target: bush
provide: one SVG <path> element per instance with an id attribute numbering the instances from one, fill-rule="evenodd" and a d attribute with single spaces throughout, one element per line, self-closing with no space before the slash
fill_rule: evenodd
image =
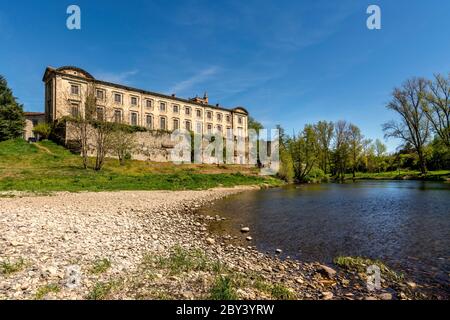
<path id="1" fill-rule="evenodd" d="M 47 123 L 40 123 L 33 128 L 33 131 L 34 133 L 39 135 L 41 139 L 48 139 L 52 131 L 52 127 Z"/>

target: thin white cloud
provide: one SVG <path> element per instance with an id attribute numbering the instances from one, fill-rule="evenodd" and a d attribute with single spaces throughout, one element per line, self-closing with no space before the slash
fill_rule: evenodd
<path id="1" fill-rule="evenodd" d="M 137 74 L 139 72 L 136 70 L 128 70 L 130 71 L 125 71 L 116 73 L 112 72 L 99 72 L 95 73 L 95 77 L 100 80 L 116 83 L 121 84 L 128 84 L 130 81 L 130 77 L 131 77 Z"/>
<path id="2" fill-rule="evenodd" d="M 203 70 L 191 77 L 185 80 L 179 82 L 174 85 L 169 91 L 173 93 L 177 93 L 181 92 L 182 93 L 189 89 L 190 89 L 195 85 L 201 83 L 205 81 L 214 75 L 218 72 L 219 68 L 215 66 L 213 66 Z"/>

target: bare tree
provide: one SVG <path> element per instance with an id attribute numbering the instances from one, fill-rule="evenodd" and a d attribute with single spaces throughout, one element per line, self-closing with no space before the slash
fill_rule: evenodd
<path id="1" fill-rule="evenodd" d="M 428 90 L 423 104 L 422 105 L 422 109 L 432 126 L 433 130 L 447 147 L 450 147 L 450 72 L 447 78 L 438 74 L 434 76 L 434 80 L 428 82 Z"/>
<path id="2" fill-rule="evenodd" d="M 65 117 L 68 122 L 68 126 L 74 129 L 72 133 L 79 144 L 81 154 L 83 161 L 83 166 L 86 170 L 88 167 L 89 143 L 89 138 L 92 133 L 92 128 L 90 122 L 96 110 L 97 100 L 96 102 L 95 87 L 94 83 L 88 83 L 85 91 L 80 88 L 79 89 L 78 95 L 72 95 L 68 93 L 65 94 L 64 99 L 71 114 L 69 117 Z"/>
<path id="3" fill-rule="evenodd" d="M 113 131 L 112 135 L 111 140 L 112 145 L 111 146 L 112 150 L 118 157 L 120 165 L 125 165 L 125 160 L 127 155 L 132 153 L 136 147 L 136 137 L 134 133 L 128 132 L 123 128 L 120 128 Z"/>
<path id="4" fill-rule="evenodd" d="M 424 147 L 430 136 L 430 122 L 422 107 L 425 101 L 427 84 L 426 80 L 422 78 L 413 78 L 405 82 L 401 88 L 395 88 L 392 94 L 392 99 L 387 108 L 396 112 L 400 115 L 400 121 L 393 121 L 383 124 L 383 129 L 385 133 L 385 137 L 392 137 L 402 139 L 406 144 L 410 142 L 418 156 L 420 170 L 423 174 L 427 171 L 425 162 Z"/>

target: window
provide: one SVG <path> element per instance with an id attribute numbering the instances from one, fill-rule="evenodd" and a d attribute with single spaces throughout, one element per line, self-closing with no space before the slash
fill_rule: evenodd
<path id="1" fill-rule="evenodd" d="M 118 104 L 122 104 L 122 95 L 118 93 L 115 93 L 114 96 L 114 102 Z"/>
<path id="2" fill-rule="evenodd" d="M 226 122 L 229 123 L 230 123 L 231 119 L 230 115 L 226 115 Z"/>
<path id="3" fill-rule="evenodd" d="M 136 97 L 131 97 L 131 101 L 130 101 L 132 106 L 137 106 L 138 104 L 138 98 Z"/>
<path id="4" fill-rule="evenodd" d="M 202 124 L 201 122 L 197 122 L 196 125 L 196 130 L 197 134 L 201 134 L 202 132 Z"/>
<path id="5" fill-rule="evenodd" d="M 160 129 L 162 130 L 166 130 L 166 118 L 164 117 L 160 117 Z"/>
<path id="6" fill-rule="evenodd" d="M 243 121 L 242 117 L 238 117 L 238 123 L 241 124 L 243 123 Z"/>
<path id="7" fill-rule="evenodd" d="M 104 90 L 96 90 L 96 95 L 97 99 L 103 101 L 105 97 Z"/>
<path id="8" fill-rule="evenodd" d="M 238 130 L 238 137 L 243 137 L 243 128 L 239 127 Z"/>
<path id="9" fill-rule="evenodd" d="M 227 139 L 232 139 L 233 135 L 233 132 L 231 127 L 227 127 Z"/>
<path id="10" fill-rule="evenodd" d="M 197 108 L 196 113 L 197 118 L 201 118 L 202 116 L 202 112 L 199 108 L 198 110 Z"/>
<path id="11" fill-rule="evenodd" d="M 173 130 L 175 130 L 179 129 L 179 120 L 177 119 L 173 119 Z"/>
<path id="12" fill-rule="evenodd" d="M 152 109 L 152 100 L 148 99 L 146 101 L 146 107 L 150 109 L 151 107 Z"/>
<path id="13" fill-rule="evenodd" d="M 71 106 L 71 113 L 72 117 L 76 117 L 75 118 L 79 116 L 79 104 L 77 103 L 72 103 Z"/>
<path id="14" fill-rule="evenodd" d="M 207 111 L 207 119 L 211 120 L 212 118 L 212 112 L 211 111 Z"/>
<path id="15" fill-rule="evenodd" d="M 218 133 L 222 133 L 222 126 L 221 125 L 217 125 L 216 129 Z"/>
<path id="16" fill-rule="evenodd" d="M 222 114 L 221 113 L 217 113 L 216 118 L 217 116 L 217 121 L 221 122 L 222 120 Z"/>
<path id="17" fill-rule="evenodd" d="M 212 134 L 212 124 L 208 124 L 207 127 L 207 132 L 208 134 Z"/>
<path id="18" fill-rule="evenodd" d="M 115 110 L 114 113 L 114 122 L 119 123 L 123 122 L 122 121 L 122 111 L 120 110 Z"/>
<path id="19" fill-rule="evenodd" d="M 185 128 L 187 131 L 191 131 L 192 130 L 191 126 L 191 122 L 190 121 L 186 121 L 185 124 Z"/>
<path id="20" fill-rule="evenodd" d="M 185 114 L 186 116 L 190 116 L 191 114 L 191 108 L 189 107 L 185 107 Z"/>
<path id="21" fill-rule="evenodd" d="M 146 115 L 146 127 L 150 129 L 153 129 L 153 116 L 151 115 Z"/>
<path id="22" fill-rule="evenodd" d="M 138 124 L 138 113 L 136 112 L 132 112 L 131 115 L 130 124 L 133 126 L 137 126 Z"/>
<path id="23" fill-rule="evenodd" d="M 177 105 L 173 105 L 173 112 L 175 113 L 179 113 L 179 106 Z"/>
<path id="24" fill-rule="evenodd" d="M 74 95 L 79 95 L 79 85 L 71 85 L 71 94 Z"/>
<path id="25" fill-rule="evenodd" d="M 165 112 L 166 110 L 166 103 L 164 102 L 160 102 L 160 104 L 159 108 L 161 112 Z"/>
<path id="26" fill-rule="evenodd" d="M 39 120 L 33 119 L 32 122 L 33 127 L 37 126 L 39 122 L 37 121 Z"/>
<path id="27" fill-rule="evenodd" d="M 97 120 L 102 121 L 106 120 L 105 119 L 104 112 L 104 108 L 102 107 L 97 107 L 96 110 L 96 116 Z"/>

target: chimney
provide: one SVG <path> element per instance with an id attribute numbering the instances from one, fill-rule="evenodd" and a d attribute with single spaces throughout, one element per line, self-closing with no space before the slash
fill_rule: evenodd
<path id="1" fill-rule="evenodd" d="M 206 104 L 210 103 L 208 101 L 208 95 L 206 91 L 204 94 L 203 100 L 205 101 L 205 105 Z"/>
<path id="2" fill-rule="evenodd" d="M 176 94 L 174 93 L 170 96 L 175 97 L 176 97 Z"/>

